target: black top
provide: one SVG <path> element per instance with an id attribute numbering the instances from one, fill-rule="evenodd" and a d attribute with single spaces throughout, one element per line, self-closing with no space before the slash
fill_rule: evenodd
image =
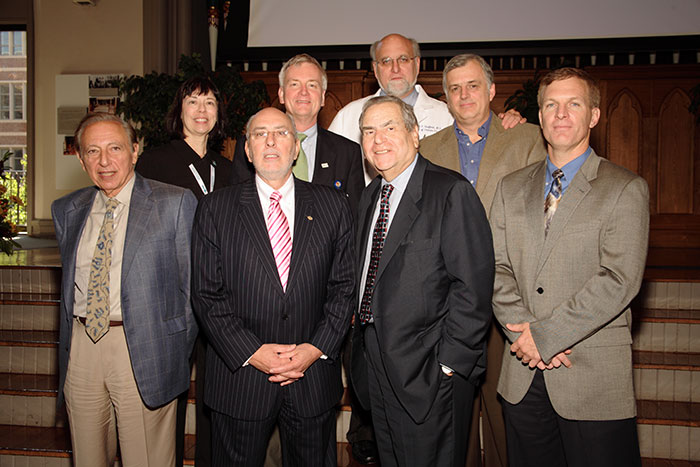
<path id="1" fill-rule="evenodd" d="M 231 185 L 233 163 L 220 154 L 212 150 L 208 150 L 206 154 L 202 159 L 184 140 L 171 140 L 168 144 L 152 149 L 146 150 L 138 159 L 135 170 L 144 177 L 170 184 L 190 189 L 199 201 L 204 194 L 188 165 L 193 164 L 200 176 L 208 191 L 210 184 L 210 166 L 215 165 L 215 190 Z"/>

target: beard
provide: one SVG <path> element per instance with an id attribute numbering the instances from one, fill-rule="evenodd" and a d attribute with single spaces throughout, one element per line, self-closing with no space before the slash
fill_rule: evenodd
<path id="1" fill-rule="evenodd" d="M 411 93 L 416 85 L 415 81 L 412 83 L 405 79 L 399 80 L 392 80 L 388 82 L 386 86 L 380 86 L 384 92 L 388 95 L 393 96 L 398 98 L 402 98 Z"/>

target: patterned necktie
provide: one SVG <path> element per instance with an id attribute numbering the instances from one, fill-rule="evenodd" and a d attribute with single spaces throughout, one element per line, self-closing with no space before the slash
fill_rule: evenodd
<path id="1" fill-rule="evenodd" d="M 545 218 L 545 236 L 547 235 L 549 227 L 562 195 L 562 188 L 561 179 L 564 175 L 562 169 L 556 169 L 552 174 L 552 178 L 553 178 L 550 190 L 545 200 L 544 210 Z"/>
<path id="2" fill-rule="evenodd" d="M 387 226 L 389 214 L 389 198 L 394 188 L 391 184 L 387 184 L 382 189 L 380 204 L 379 214 L 373 231 L 371 251 L 364 290 L 359 310 L 360 323 L 364 325 L 374 320 L 373 314 L 371 308 L 371 304 L 375 283 L 378 266 L 381 256 L 387 232 Z"/>
<path id="3" fill-rule="evenodd" d="M 267 216 L 267 220 L 268 232 L 278 272 L 283 289 L 286 291 L 289 273 L 292 248 L 292 240 L 287 219 L 280 206 L 280 200 L 282 196 L 278 191 L 274 191 L 270 197 L 270 204 Z"/>
<path id="4" fill-rule="evenodd" d="M 302 133 L 297 133 L 297 136 L 300 142 L 300 150 L 297 159 L 293 168 L 293 173 L 296 178 L 306 181 L 309 181 L 308 170 L 308 160 L 306 155 L 301 144 L 308 136 Z"/>
<path id="5" fill-rule="evenodd" d="M 86 319 L 85 326 L 87 334 L 95 343 L 109 331 L 110 294 L 110 272 L 112 260 L 113 226 L 114 212 L 119 202 L 114 198 L 109 198 L 107 202 L 107 208 L 97 241 L 90 269 L 87 297 Z"/>

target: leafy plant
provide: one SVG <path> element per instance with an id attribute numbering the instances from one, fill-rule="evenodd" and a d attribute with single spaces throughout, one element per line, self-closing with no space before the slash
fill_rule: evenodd
<path id="1" fill-rule="evenodd" d="M 508 110 L 512 108 L 516 110 L 531 123 L 537 124 L 539 118 L 538 115 L 539 107 L 537 101 L 537 95 L 539 87 L 539 83 L 541 78 L 540 71 L 536 70 L 532 79 L 525 81 L 522 88 L 517 90 L 505 100 L 505 109 Z"/>
<path id="2" fill-rule="evenodd" d="M 133 75 L 122 80 L 120 84 L 122 99 L 117 111 L 127 119 L 135 123 L 138 137 L 143 138 L 146 146 L 154 147 L 167 143 L 171 138 L 165 128 L 165 117 L 179 86 L 186 80 L 196 76 L 205 75 L 209 76 L 220 91 L 227 120 L 225 131 L 228 137 L 237 138 L 243 131 L 248 118 L 270 100 L 263 81 L 245 82 L 236 68 L 230 67 L 222 67 L 215 72 L 208 71 L 204 68 L 200 55 L 195 54 L 191 56 L 181 55 L 176 75 L 153 72 L 144 76 Z"/>
<path id="3" fill-rule="evenodd" d="M 21 221 L 21 214 L 24 214 L 24 221 L 26 224 L 26 211 L 22 210 L 17 210 L 16 207 L 23 207 L 25 203 L 22 197 L 26 197 L 26 190 L 19 191 L 18 180 L 5 175 L 6 169 L 5 164 L 10 157 L 12 153 L 7 150 L 0 159 L 0 251 L 10 256 L 14 249 L 22 247 L 12 239 L 18 232 L 17 224 Z M 18 193 L 18 195 L 12 194 L 14 192 Z"/>

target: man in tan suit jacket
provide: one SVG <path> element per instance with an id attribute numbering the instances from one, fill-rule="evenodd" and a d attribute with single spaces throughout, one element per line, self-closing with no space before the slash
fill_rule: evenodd
<path id="1" fill-rule="evenodd" d="M 548 147 L 548 159 L 504 177 L 497 190 L 490 213 L 496 260 L 494 312 L 512 345 L 504 353 L 498 390 L 503 398 L 510 466 L 641 466 L 636 429 L 636 408 L 633 389 L 630 302 L 639 291 L 646 258 L 649 220 L 647 184 L 642 178 L 596 155 L 589 146 L 590 132 L 600 118 L 600 93 L 595 82 L 582 70 L 563 68 L 544 76 L 539 89 L 540 121 Z"/>
<path id="2" fill-rule="evenodd" d="M 489 105 L 496 92 L 493 73 L 490 66 L 478 55 L 465 54 L 456 56 L 449 61 L 443 72 L 443 88 L 447 97 L 448 107 L 455 119 L 454 124 L 431 136 L 424 138 L 419 145 L 421 154 L 434 163 L 461 173 L 473 184 L 488 214 L 498 182 L 506 175 L 544 158 L 546 153 L 539 126 L 529 124 L 522 124 L 506 130 L 503 126 L 500 118 L 496 118 Z M 480 439 L 483 438 L 484 464 L 488 467 L 505 467 L 507 463 L 505 428 L 496 389 L 504 345 L 504 338 L 498 325 L 494 323 L 488 336 L 486 377 L 475 398 L 470 431 L 467 466 L 472 467 L 482 466 Z M 478 432 L 481 424 L 483 435 Z M 479 424 L 480 412 L 482 420 Z"/>

